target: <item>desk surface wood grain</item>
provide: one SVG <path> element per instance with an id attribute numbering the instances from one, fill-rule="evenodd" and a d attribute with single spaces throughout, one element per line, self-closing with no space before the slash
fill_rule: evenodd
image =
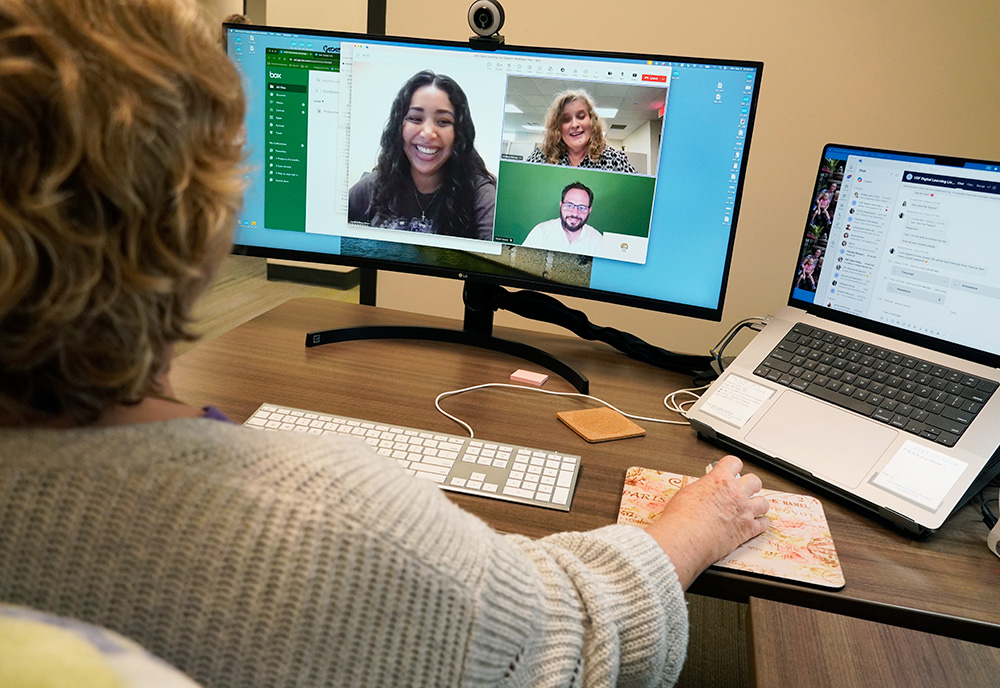
<path id="1" fill-rule="evenodd" d="M 751 668 L 757 688 L 872 688 L 941 688 L 947 686 L 994 686 L 1000 683 L 1000 648 L 992 647 L 895 626 L 754 598 L 749 601 L 748 643 Z"/>
<path id="2" fill-rule="evenodd" d="M 514 369 L 534 367 L 514 357 L 460 345 L 408 340 L 361 340 L 305 348 L 305 332 L 340 327 L 395 324 L 460 328 L 462 324 L 453 320 L 317 299 L 294 299 L 176 358 L 171 377 L 176 394 L 189 404 L 214 404 L 241 423 L 262 401 L 459 434 L 464 431 L 434 409 L 434 397 L 441 392 L 489 382 L 507 382 Z M 765 487 L 819 496 L 823 501 L 848 584 L 841 592 L 831 592 L 710 569 L 691 587 L 694 593 L 744 602 L 752 596 L 807 606 L 1000 646 L 1000 562 L 985 546 L 986 529 L 972 504 L 961 509 L 931 538 L 919 542 L 838 502 L 748 461 L 748 468 L 762 477 Z M 698 438 L 688 426 L 639 422 L 648 431 L 644 437 L 590 445 L 555 418 L 558 411 L 592 407 L 593 402 L 520 391 L 487 389 L 444 400 L 445 409 L 470 423 L 478 436 L 579 454 L 583 459 L 575 500 L 569 513 L 450 493 L 448 497 L 503 531 L 542 537 L 555 531 L 593 529 L 615 521 L 626 468 L 633 465 L 696 475 L 725 452 Z M 494 334 L 534 345 L 562 358 L 590 378 L 591 393 L 633 414 L 657 418 L 676 418 L 663 407 L 665 394 L 691 385 L 690 378 L 636 362 L 605 345 L 572 337 L 501 328 Z M 569 384 L 553 374 L 544 389 L 573 392 Z"/>

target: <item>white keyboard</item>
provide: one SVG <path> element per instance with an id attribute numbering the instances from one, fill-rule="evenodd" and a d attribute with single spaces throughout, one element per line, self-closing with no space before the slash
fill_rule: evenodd
<path id="1" fill-rule="evenodd" d="M 565 511 L 570 509 L 580 466 L 579 456 L 478 439 L 298 409 L 266 403 L 260 406 L 243 425 L 256 428 L 317 434 L 338 433 L 362 438 L 379 453 L 394 459 L 411 475 L 437 483 L 441 489 Z"/>

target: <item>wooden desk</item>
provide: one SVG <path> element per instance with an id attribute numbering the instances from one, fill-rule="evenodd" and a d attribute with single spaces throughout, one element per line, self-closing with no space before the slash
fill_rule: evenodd
<path id="1" fill-rule="evenodd" d="M 913 630 L 775 602 L 750 598 L 748 631 L 751 667 L 757 688 L 801 687 L 826 688 L 939 688 L 945 686 L 990 686 L 1000 684 L 1000 649 Z"/>
<path id="2" fill-rule="evenodd" d="M 404 340 L 347 342 L 306 349 L 305 332 L 336 327 L 395 324 L 460 327 L 457 321 L 317 299 L 295 299 L 177 358 L 171 378 L 178 396 L 191 404 L 215 404 L 235 420 L 244 421 L 263 401 L 459 434 L 462 429 L 436 411 L 433 402 L 437 393 L 487 382 L 507 382 L 514 369 L 530 366 L 518 358 L 458 345 Z M 967 505 L 927 541 L 917 541 L 834 501 L 823 499 L 829 523 L 848 583 L 841 592 L 829 592 L 710 569 L 695 582 L 692 593 L 745 602 L 751 595 L 1000 646 L 1000 560 L 985 547 L 987 531 L 976 509 Z M 461 395 L 442 402 L 445 408 L 470 423 L 479 437 L 576 453 L 584 457 L 576 493 L 570 513 L 448 493 L 453 500 L 501 530 L 539 537 L 556 531 L 592 529 L 615 522 L 626 468 L 633 465 L 698 475 L 724 451 L 697 438 L 689 427 L 643 423 L 647 436 L 590 446 L 555 418 L 557 411 L 588 407 L 583 401 L 526 392 L 490 389 Z M 499 328 L 496 335 L 538 346 L 570 363 L 590 378 L 591 393 L 633 414 L 661 418 L 672 417 L 661 402 L 666 393 L 691 385 L 689 378 L 633 361 L 605 345 L 570 337 Z M 808 493 L 808 488 L 749 463 L 768 488 Z M 559 391 L 573 391 L 564 381 L 553 376 L 544 388 Z"/>

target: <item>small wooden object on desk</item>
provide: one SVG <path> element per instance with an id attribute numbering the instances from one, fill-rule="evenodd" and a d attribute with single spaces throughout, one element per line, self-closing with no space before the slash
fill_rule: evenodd
<path id="1" fill-rule="evenodd" d="M 558 412 L 556 417 L 584 439 L 591 443 L 601 442 L 643 436 L 647 434 L 645 430 L 615 410 L 605 407 L 600 407 L 591 409 Z"/>

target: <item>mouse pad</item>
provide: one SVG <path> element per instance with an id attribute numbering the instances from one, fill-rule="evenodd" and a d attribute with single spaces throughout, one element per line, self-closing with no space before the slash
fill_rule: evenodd
<path id="1" fill-rule="evenodd" d="M 646 435 L 645 430 L 615 410 L 605 407 L 591 409 L 559 412 L 556 416 L 575 432 L 589 442 L 594 443 Z"/>
<path id="2" fill-rule="evenodd" d="M 765 532 L 751 539 L 714 564 L 718 567 L 837 590 L 846 586 L 843 570 L 829 528 L 822 503 L 815 497 L 765 489 L 758 493 L 768 498 L 770 506 L 767 516 L 769 524 Z M 698 478 L 647 468 L 634 466 L 627 469 L 617 523 L 644 526 L 658 518 L 666 503 L 683 487 Z"/>

